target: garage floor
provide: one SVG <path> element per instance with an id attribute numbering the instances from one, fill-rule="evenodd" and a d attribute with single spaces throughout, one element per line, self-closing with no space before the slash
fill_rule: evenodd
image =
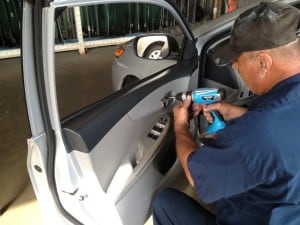
<path id="1" fill-rule="evenodd" d="M 3 225 L 44 225 L 44 222 L 37 202 L 35 199 L 34 193 L 31 185 L 29 184 L 28 184 L 25 189 L 22 193 L 9 208 L 0 218 L 0 224 Z"/>
<path id="2" fill-rule="evenodd" d="M 0 60 L 0 87 L 1 85 L 0 94 L 0 145 L 0 209 L 3 209 L 0 212 L 0 225 L 16 225 L 23 224 L 23 217 L 19 217 L 19 215 L 15 215 L 15 221 L 8 221 L 9 213 L 4 211 L 26 188 L 29 182 L 26 167 L 26 152 L 27 154 L 26 140 L 29 135 L 28 123 L 24 98 L 21 71 L 20 58 Z M 30 201 L 34 199 L 34 196 L 30 196 L 26 194 L 26 197 L 15 203 L 15 206 L 23 205 L 21 203 Z M 10 213 L 11 206 L 9 210 Z"/>
<path id="3" fill-rule="evenodd" d="M 37 202 L 35 199 L 34 193 L 32 188 L 30 184 L 29 184 L 24 191 L 10 207 L 9 210 L 4 213 L 0 218 L 0 224 L 3 225 L 43 225 L 45 224 L 43 220 L 42 215 Z M 147 225 L 152 225 L 152 217 L 150 217 L 148 221 L 144 224 Z"/>

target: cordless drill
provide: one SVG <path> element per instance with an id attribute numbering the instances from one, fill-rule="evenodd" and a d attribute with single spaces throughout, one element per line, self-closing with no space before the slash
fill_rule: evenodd
<path id="1" fill-rule="evenodd" d="M 190 94 L 191 97 L 193 102 L 195 103 L 208 105 L 222 100 L 226 98 L 226 94 L 224 89 L 220 88 L 199 88 L 197 89 L 192 91 L 182 92 L 178 93 L 175 98 L 180 101 L 184 101 Z M 218 131 L 219 130 L 224 128 L 226 124 L 220 117 L 218 113 L 214 111 L 210 111 L 213 117 L 213 121 L 210 125 L 206 127 L 205 131 L 205 135 L 212 135 Z"/>

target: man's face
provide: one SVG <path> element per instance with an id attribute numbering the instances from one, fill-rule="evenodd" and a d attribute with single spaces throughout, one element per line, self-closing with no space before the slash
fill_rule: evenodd
<path id="1" fill-rule="evenodd" d="M 259 94 L 260 81 L 259 76 L 259 72 L 257 64 L 257 58 L 255 53 L 251 52 L 252 53 L 242 53 L 232 64 L 232 68 L 239 73 L 239 74 L 245 83 L 247 87 L 251 90 L 256 94 Z"/>

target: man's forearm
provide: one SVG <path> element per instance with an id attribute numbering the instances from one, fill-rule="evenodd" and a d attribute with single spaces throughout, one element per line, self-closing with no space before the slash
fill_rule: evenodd
<path id="1" fill-rule="evenodd" d="M 179 128 L 175 128 L 176 142 L 176 147 L 177 155 L 183 168 L 187 178 L 189 182 L 192 186 L 194 186 L 194 182 L 189 171 L 187 164 L 187 160 L 190 153 L 194 152 L 198 147 L 193 138 L 187 126 L 184 125 Z"/>

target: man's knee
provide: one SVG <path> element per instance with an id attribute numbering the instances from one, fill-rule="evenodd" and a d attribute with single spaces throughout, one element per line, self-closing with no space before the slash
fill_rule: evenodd
<path id="1" fill-rule="evenodd" d="M 166 207 L 172 201 L 170 201 L 173 197 L 174 199 L 174 193 L 177 191 L 173 189 L 165 189 L 155 196 L 154 200 L 152 205 L 154 210 L 156 209 L 160 209 Z"/>
<path id="2" fill-rule="evenodd" d="M 168 224 L 174 224 L 172 223 L 171 223 L 170 219 L 173 220 L 172 216 L 174 212 L 173 205 L 174 207 L 174 201 L 179 193 L 180 192 L 174 189 L 165 189 L 155 196 L 152 205 L 153 221 L 155 225 Z"/>

